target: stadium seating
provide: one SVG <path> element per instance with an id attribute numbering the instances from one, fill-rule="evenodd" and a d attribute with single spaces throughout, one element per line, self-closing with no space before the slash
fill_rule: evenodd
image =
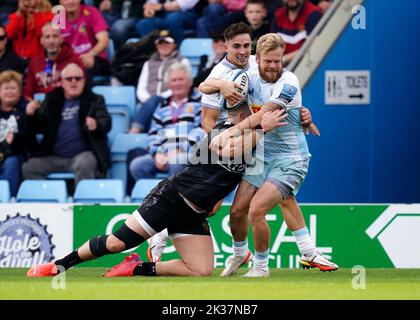
<path id="1" fill-rule="evenodd" d="M 45 93 L 35 93 L 33 97 L 34 99 L 35 100 L 39 102 L 42 102 L 45 98 Z"/>
<path id="2" fill-rule="evenodd" d="M 117 87 L 113 86 L 95 86 L 92 91 L 104 97 L 107 109 L 111 116 L 112 120 L 112 126 L 111 130 L 108 134 L 108 138 L 111 144 L 118 133 L 123 133 L 127 132 L 130 124 L 130 119 L 134 117 L 136 107 L 135 88 L 132 86 L 121 86 Z"/>
<path id="3" fill-rule="evenodd" d="M 112 144 L 111 149 L 111 167 L 109 171 L 109 178 L 114 179 L 119 179 L 123 181 L 123 185 L 126 186 L 127 176 L 127 154 L 129 150 L 134 148 L 139 147 L 147 148 L 147 134 L 117 134 Z"/>
<path id="4" fill-rule="evenodd" d="M 10 189 L 9 182 L 6 180 L 0 180 L 0 202 L 2 203 L 6 203 L 10 201 Z"/>
<path id="5" fill-rule="evenodd" d="M 142 38 L 131 37 L 133 38 L 129 38 L 127 41 L 126 39 L 126 43 L 133 43 L 137 42 Z"/>
<path id="6" fill-rule="evenodd" d="M 71 172 L 57 172 L 55 173 L 50 173 L 47 177 L 47 179 L 52 180 L 71 180 L 75 179 L 75 174 Z"/>
<path id="7" fill-rule="evenodd" d="M 162 181 L 161 179 L 138 179 L 133 189 L 131 196 L 131 202 L 135 203 L 139 203 L 143 201 L 144 199 L 149 193 L 158 183 Z"/>
<path id="8" fill-rule="evenodd" d="M 81 181 L 77 184 L 75 192 L 73 201 L 76 203 L 124 203 L 124 196 L 125 192 L 122 181 L 117 179 L 87 179 Z"/>
<path id="9" fill-rule="evenodd" d="M 130 117 L 134 117 L 136 110 L 136 105 L 135 86 L 95 86 L 92 90 L 97 94 L 103 95 L 106 104 L 108 108 L 113 108 L 117 109 L 119 108 L 124 109 L 128 109 Z"/>
<path id="10" fill-rule="evenodd" d="M 21 183 L 17 195 L 16 202 L 50 202 L 63 203 L 67 202 L 67 193 L 66 184 L 64 180 L 26 180 Z"/>
<path id="11" fill-rule="evenodd" d="M 183 40 L 180 46 L 180 53 L 182 57 L 188 58 L 191 64 L 193 76 L 195 77 L 198 72 L 198 68 L 200 64 L 200 57 L 203 55 L 207 55 L 209 59 L 214 55 L 211 38 L 187 38 Z"/>

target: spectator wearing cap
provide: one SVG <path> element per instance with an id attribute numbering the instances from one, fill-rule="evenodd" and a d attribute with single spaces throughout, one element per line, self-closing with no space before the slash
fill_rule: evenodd
<path id="1" fill-rule="evenodd" d="M 12 48 L 8 43 L 6 31 L 4 26 L 0 24 L 0 72 L 7 70 L 13 70 L 23 75 L 25 70 L 25 61 L 21 58 L 15 54 Z"/>
<path id="2" fill-rule="evenodd" d="M 190 68 L 189 60 L 180 56 L 175 40 L 171 33 L 167 30 L 162 30 L 159 35 L 159 37 L 155 40 L 156 52 L 151 56 L 149 60 L 144 63 L 139 79 L 137 89 L 137 96 L 139 100 L 143 104 L 138 113 L 134 122 L 133 122 L 131 132 L 135 133 L 140 132 L 146 132 L 150 126 L 152 116 L 159 102 L 168 97 L 173 93 L 163 79 L 165 73 L 172 64 L 179 61 Z"/>
<path id="3" fill-rule="evenodd" d="M 184 31 L 187 29 L 195 29 L 196 22 L 198 18 L 197 13 L 193 10 L 199 1 L 200 0 L 147 0 L 143 8 L 143 14 L 145 18 L 141 19 L 136 25 L 136 30 L 140 36 L 144 36 L 156 29 L 169 29 L 174 33 L 174 38 L 179 45 L 184 37 Z"/>

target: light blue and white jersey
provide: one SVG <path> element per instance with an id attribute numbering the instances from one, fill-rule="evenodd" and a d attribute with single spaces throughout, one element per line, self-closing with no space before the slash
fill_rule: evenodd
<path id="1" fill-rule="evenodd" d="M 301 123 L 300 114 L 300 110 L 302 106 L 302 96 L 298 79 L 293 73 L 284 69 L 282 75 L 278 81 L 274 83 L 270 83 L 263 80 L 259 75 L 259 70 L 248 72 L 249 78 L 248 103 L 254 112 L 259 111 L 263 105 L 269 102 L 276 104 L 285 109 L 289 115 L 286 119 L 288 124 L 265 134 L 264 139 L 259 142 L 259 144 L 264 143 L 264 154 L 265 160 L 270 160 L 275 159 L 284 162 L 307 160 L 311 157 Z M 262 154 L 257 153 L 256 156 L 261 158 Z M 262 144 L 257 147 L 261 148 Z"/>
<path id="2" fill-rule="evenodd" d="M 217 122 L 227 120 L 227 110 L 222 109 L 221 102 L 221 96 L 220 92 L 213 94 L 203 94 L 201 99 L 201 103 L 203 107 L 219 110 L 221 111 Z M 212 70 L 208 78 L 230 79 L 233 72 L 239 68 L 234 65 L 228 61 L 226 57 L 216 65 Z M 242 70 L 249 71 L 258 70 L 258 66 L 256 62 L 255 56 L 250 56 L 247 66 Z"/>

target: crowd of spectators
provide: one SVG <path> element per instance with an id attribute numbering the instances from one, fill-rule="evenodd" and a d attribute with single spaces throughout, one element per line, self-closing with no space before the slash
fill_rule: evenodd
<path id="1" fill-rule="evenodd" d="M 157 173 L 173 173 L 184 167 L 172 163 L 171 158 L 183 158 L 188 150 L 184 135 L 201 126 L 200 117 L 200 94 L 195 89 L 208 75 L 214 66 L 225 56 L 224 29 L 232 23 L 243 22 L 249 25 L 253 31 L 253 47 L 261 35 L 270 32 L 278 32 L 286 42 L 285 64 L 290 63 L 333 0 L 161 0 L 3 0 L 0 5 L 0 178 L 9 181 L 11 193 L 15 197 L 21 179 L 44 179 L 52 172 L 69 171 L 75 173 L 75 183 L 88 178 L 105 177 L 110 164 L 110 154 L 107 136 L 112 124 L 103 97 L 92 93 L 95 76 L 111 76 L 111 58 L 108 54 L 111 39 L 117 52 L 131 38 L 143 38 L 156 29 L 161 31 L 153 42 L 156 51 L 142 65 L 136 92 L 139 107 L 129 129 L 130 133 L 149 133 L 149 147 L 127 164 L 131 175 L 135 179 L 152 177 Z M 193 80 L 189 60 L 181 56 L 178 49 L 185 37 L 211 38 L 214 54 L 202 59 L 198 73 Z M 65 8 L 65 26 L 57 29 L 51 7 L 58 4 Z M 42 103 L 34 97 L 38 92 L 46 95 Z M 113 84 L 118 83 L 116 79 L 109 78 Z M 35 138 L 41 134 L 43 139 Z"/>

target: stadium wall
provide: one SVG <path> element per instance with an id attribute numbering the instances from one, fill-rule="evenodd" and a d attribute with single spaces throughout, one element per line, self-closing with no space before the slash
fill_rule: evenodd
<path id="1" fill-rule="evenodd" d="M 353 204 L 331 205 L 302 205 L 303 213 L 312 237 L 319 251 L 331 259 L 343 268 L 350 268 L 359 265 L 369 268 L 420 268 L 420 233 L 420 205 L 357 205 Z M 137 207 L 132 205 L 88 205 L 58 204 L 1 204 L 0 209 L 0 268 L 28 267 L 32 265 L 50 261 L 60 258 L 79 247 L 87 240 L 97 235 L 108 234 L 119 228 L 123 222 Z M 283 220 L 277 207 L 267 217 L 271 230 L 270 257 L 270 268 L 298 268 L 299 253 L 295 241 Z M 215 267 L 223 267 L 228 256 L 232 253 L 229 226 L 229 206 L 222 206 L 219 212 L 209 220 L 212 232 L 215 256 Z M 131 251 L 136 250 L 142 257 L 146 258 L 147 243 L 138 248 L 119 254 L 107 256 L 97 260 L 85 263 L 81 267 L 110 267 L 120 262 Z M 179 257 L 171 245 L 165 249 L 163 261 Z M 251 250 L 253 250 L 252 237 L 249 237 Z"/>
<path id="2" fill-rule="evenodd" d="M 417 144 L 420 114 L 420 91 L 418 87 L 418 73 L 420 69 L 420 43 L 415 40 L 418 29 L 418 12 L 420 12 L 420 1 L 412 0 L 393 1 L 389 0 L 366 0 L 364 4 L 366 11 L 366 29 L 353 30 L 352 23 L 347 27 L 303 90 L 303 103 L 310 108 L 315 122 L 321 130 L 321 137 L 308 137 L 310 149 L 313 156 L 307 178 L 298 196 L 299 202 L 336 203 L 420 203 L 420 189 L 417 184 L 420 179 L 420 149 Z M 329 105 L 325 104 L 326 86 L 326 71 L 337 71 L 370 70 L 370 105 Z"/>

